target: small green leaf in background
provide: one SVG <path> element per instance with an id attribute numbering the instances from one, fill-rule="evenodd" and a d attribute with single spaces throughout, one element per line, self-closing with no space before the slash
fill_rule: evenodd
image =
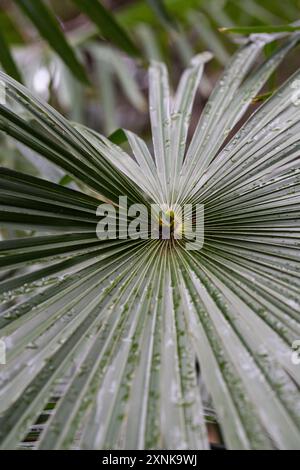
<path id="1" fill-rule="evenodd" d="M 69 67 L 75 77 L 82 82 L 89 83 L 86 73 L 82 65 L 78 60 L 73 50 L 67 41 L 55 17 L 42 0 L 34 0 L 34 2 L 30 0 L 15 0 L 15 2 L 24 13 L 31 21 L 38 30 L 41 35 L 57 53 L 68 67 Z"/>
<path id="2" fill-rule="evenodd" d="M 264 54 L 266 58 L 268 58 L 273 55 L 278 46 L 277 41 L 273 41 L 268 43 L 264 46 Z M 272 94 L 278 86 L 277 85 L 277 70 L 275 70 L 271 75 L 269 79 L 268 80 L 268 86 L 270 90 L 271 95 Z"/>
<path id="3" fill-rule="evenodd" d="M 272 96 L 275 90 L 273 91 L 271 91 L 258 95 L 252 99 L 252 104 L 256 104 L 257 103 L 266 101 L 266 100 Z"/>
<path id="4" fill-rule="evenodd" d="M 103 37 L 109 40 L 129 54 L 135 56 L 139 56 L 139 51 L 126 32 L 117 22 L 112 14 L 97 0 L 73 0 L 80 10 L 85 13 L 98 28 Z"/>
<path id="5" fill-rule="evenodd" d="M 284 25 L 274 25 L 276 26 L 268 25 L 265 25 L 261 26 L 238 27 L 230 28 L 224 28 L 226 27 L 219 28 L 219 31 L 223 33 L 244 34 L 244 35 L 251 34 L 270 33 L 293 32 L 298 31 L 300 30 L 300 26 Z"/>
<path id="6" fill-rule="evenodd" d="M 59 181 L 58 184 L 64 186 L 65 186 L 74 181 L 72 177 L 69 175 L 68 174 L 64 175 Z"/>
<path id="7" fill-rule="evenodd" d="M 6 39 L 2 34 L 1 29 L 0 32 L 0 61 L 3 67 L 3 68 L 10 76 L 14 78 L 18 81 L 22 83 L 22 80 L 21 75 L 15 62 L 11 54 L 9 46 L 6 41 Z"/>
<path id="8" fill-rule="evenodd" d="M 111 134 L 109 135 L 108 139 L 113 143 L 117 145 L 120 145 L 126 142 L 127 141 L 127 137 L 123 129 L 120 128 L 116 130 Z"/>
<path id="9" fill-rule="evenodd" d="M 174 20 L 171 16 L 166 8 L 163 0 L 147 0 L 147 2 L 159 19 L 164 26 L 170 27 L 173 29 L 177 29 L 176 24 Z"/>

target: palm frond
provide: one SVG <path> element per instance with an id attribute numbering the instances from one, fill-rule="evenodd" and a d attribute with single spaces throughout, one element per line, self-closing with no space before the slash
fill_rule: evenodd
<path id="1" fill-rule="evenodd" d="M 1 335 L 7 343 L 7 364 L 1 371 L 1 396 L 0 439 L 2 448 L 15 448 L 47 404 L 58 382 L 68 376 L 66 388 L 38 443 L 38 448 L 129 449 L 208 449 L 209 443 L 206 426 L 206 402 L 200 393 L 199 374 L 211 398 L 226 447 L 234 449 L 297 449 L 300 441 L 299 368 L 291 359 L 291 344 L 300 335 L 299 308 L 300 281 L 299 276 L 299 101 L 293 99 L 298 72 L 258 109 L 238 131 L 232 132 L 248 106 L 283 58 L 300 40 L 295 32 L 279 50 L 252 72 L 253 64 L 264 47 L 274 36 L 252 36 L 231 60 L 200 119 L 191 143 L 187 146 L 187 132 L 193 101 L 207 55 L 195 57 L 182 77 L 173 101 L 170 93 L 167 68 L 155 61 L 150 68 L 150 112 L 153 137 L 154 159 L 145 143 L 131 132 L 124 131 L 135 159 L 108 139 L 84 127 L 70 123 L 12 79 L 1 73 L 10 100 L 25 108 L 27 113 L 16 113 L 13 107 L 0 107 L 0 128 L 62 168 L 88 189 L 86 193 L 6 169 L 0 172 L 1 211 L 0 217 L 2 225 L 35 230 L 36 235 L 0 242 L 0 265 L 4 274 L 15 268 L 23 268 L 0 281 L 1 309 L 0 315 Z M 130 202 L 167 204 L 171 208 L 184 203 L 205 204 L 205 235 L 203 249 L 196 251 L 186 249 L 185 241 L 130 239 L 99 240 L 96 235 L 98 201 L 105 199 L 117 204 L 120 195 L 126 195 Z"/>

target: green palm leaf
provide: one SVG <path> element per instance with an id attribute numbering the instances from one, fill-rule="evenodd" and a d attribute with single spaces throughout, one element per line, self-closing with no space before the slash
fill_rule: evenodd
<path id="1" fill-rule="evenodd" d="M 153 139 L 154 159 L 145 143 L 131 132 L 124 131 L 135 159 L 110 140 L 82 126 L 73 125 L 15 81 L 1 72 L 0 79 L 5 83 L 9 100 L 27 109 L 23 115 L 4 105 L 0 109 L 0 129 L 19 140 L 62 168 L 87 190 L 80 192 L 11 170 L 0 169 L 1 217 L 2 226 L 35 230 L 36 235 L 0 242 L 1 335 L 7 343 L 7 364 L 1 371 L 0 441 L 2 448 L 15 448 L 41 413 L 61 379 L 66 382 L 65 391 L 38 442 L 39 448 L 126 449 L 208 449 L 209 443 L 206 426 L 207 401 L 200 393 L 198 374 L 212 402 L 226 446 L 233 449 L 297 449 L 300 441 L 299 367 L 291 361 L 291 344 L 300 335 L 299 222 L 299 99 L 295 99 L 295 86 L 300 80 L 299 71 L 229 138 L 246 109 L 284 57 L 300 40 L 296 32 L 271 57 L 249 74 L 260 52 L 274 36 L 253 36 L 234 56 L 212 95 L 188 147 L 187 132 L 193 101 L 207 55 L 195 56 L 182 78 L 172 102 L 167 71 L 163 64 L 154 61 L 150 70 L 150 113 Z M 186 241 L 130 239 L 99 240 L 96 235 L 97 207 L 105 198 L 117 205 L 119 195 L 126 195 L 130 202 L 166 204 L 171 209 L 182 203 L 205 204 L 205 235 L 203 249 L 196 251 L 187 250 Z"/>
<path id="2" fill-rule="evenodd" d="M 256 26 L 228 28 L 220 28 L 220 31 L 224 33 L 244 34 L 265 33 L 269 33 L 292 32 L 300 30 L 300 26 L 295 26 L 291 25 L 287 24 L 289 25 L 282 25 L 268 26 L 270 25 L 262 26 Z"/>
<path id="3" fill-rule="evenodd" d="M 92 0 L 88 2 L 81 0 L 73 0 L 79 9 L 81 11 L 85 13 L 97 27 L 102 35 L 111 41 L 127 53 L 134 56 L 139 56 L 139 51 L 129 36 L 123 28 L 109 11 L 104 7 L 100 1 L 96 0 Z"/>
<path id="4" fill-rule="evenodd" d="M 61 58 L 77 79 L 87 85 L 89 82 L 84 68 L 77 58 L 75 52 L 69 44 L 56 19 L 55 16 L 42 0 L 36 0 L 33 2 L 26 0 L 15 0 L 15 2 L 18 6 L 34 25 L 42 36 L 56 52 Z"/>
<path id="5" fill-rule="evenodd" d="M 6 37 L 0 31 L 0 61 L 5 71 L 14 78 L 20 82 L 22 82 L 22 80 L 21 75 L 15 62 L 12 56 L 9 45 L 7 42 Z"/>

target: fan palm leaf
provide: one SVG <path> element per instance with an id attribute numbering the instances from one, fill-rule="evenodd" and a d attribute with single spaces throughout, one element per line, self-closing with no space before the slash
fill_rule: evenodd
<path id="1" fill-rule="evenodd" d="M 207 404 L 200 392 L 199 375 L 209 394 L 227 447 L 234 449 L 298 449 L 300 440 L 300 369 L 291 359 L 291 345 L 300 335 L 299 310 L 299 121 L 300 111 L 294 85 L 300 78 L 298 71 L 236 131 L 236 125 L 263 85 L 285 56 L 299 42 L 299 33 L 294 33 L 274 54 L 252 71 L 254 63 L 267 42 L 274 39 L 274 35 L 255 35 L 234 55 L 209 100 L 188 147 L 187 136 L 193 102 L 208 54 L 197 55 L 183 74 L 174 98 L 170 92 L 166 67 L 155 61 L 150 68 L 150 110 L 154 158 L 144 141 L 129 131 L 125 132 L 135 159 L 104 137 L 86 128 L 69 122 L 4 73 L 0 77 L 5 84 L 8 101 L 24 108 L 23 114 L 6 105 L 0 107 L 0 129 L 25 144 L 65 170 L 84 189 L 76 191 L 38 178 L 2 168 L 0 173 L 1 225 L 36 231 L 36 236 L 1 241 L 0 246 L 0 264 L 3 274 L 0 283 L 2 305 L 0 317 L 1 334 L 7 346 L 7 364 L 1 367 L 1 396 L 0 440 L 2 448 L 15 448 L 38 417 L 53 394 L 56 384 L 67 377 L 66 388 L 38 443 L 40 449 L 71 448 L 75 446 L 83 449 L 124 448 L 209 449 L 206 425 Z M 184 203 L 205 204 L 205 244 L 201 250 L 187 250 L 184 241 L 132 239 L 99 240 L 96 235 L 97 207 L 103 199 L 117 205 L 120 195 L 126 195 L 129 202 L 166 204 L 171 208 Z"/>

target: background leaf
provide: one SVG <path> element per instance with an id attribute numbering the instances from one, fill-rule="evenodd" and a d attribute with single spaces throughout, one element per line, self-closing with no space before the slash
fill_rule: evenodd
<path id="1" fill-rule="evenodd" d="M 265 34 L 287 32 L 294 32 L 300 30 L 300 26 L 284 25 L 265 25 L 261 26 L 251 26 L 228 28 L 223 27 L 218 30 L 223 33 L 242 34 L 246 35 L 251 34 Z"/>
<path id="2" fill-rule="evenodd" d="M 33 2 L 30 0 L 14 0 L 15 2 L 38 30 L 41 35 L 57 53 L 72 72 L 77 79 L 85 83 L 89 83 L 86 73 L 84 68 L 77 58 L 74 51 L 68 43 L 55 17 L 51 11 L 42 0 L 36 0 Z"/>
<path id="3" fill-rule="evenodd" d="M 22 79 L 21 74 L 13 58 L 11 53 L 10 48 L 6 40 L 0 29 L 0 61 L 5 71 L 11 76 L 20 82 L 22 82 Z"/>
<path id="4" fill-rule="evenodd" d="M 73 0 L 80 10 L 85 13 L 98 28 L 101 34 L 130 55 L 139 56 L 139 51 L 126 32 L 119 24 L 112 14 L 105 8 L 103 6 L 99 0 L 89 0 L 88 2 L 84 0 Z"/>
<path id="5" fill-rule="evenodd" d="M 176 23 L 168 11 L 163 0 L 146 0 L 149 5 L 153 10 L 160 20 L 162 24 L 170 28 L 171 27 L 172 28 L 177 29 L 176 24 Z"/>

